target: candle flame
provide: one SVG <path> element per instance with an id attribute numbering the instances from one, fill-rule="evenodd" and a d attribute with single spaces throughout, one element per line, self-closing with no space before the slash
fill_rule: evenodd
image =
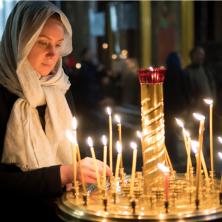
<path id="1" fill-rule="evenodd" d="M 119 115 L 115 114 L 114 119 L 115 117 L 115 121 L 119 124 L 121 123 L 121 120 Z"/>
<path id="2" fill-rule="evenodd" d="M 122 152 L 122 146 L 118 140 L 116 143 L 117 152 L 120 153 Z"/>
<path id="3" fill-rule="evenodd" d="M 157 165 L 160 170 L 164 173 L 169 173 L 170 172 L 169 168 L 165 166 L 166 165 L 162 163 L 158 163 Z"/>
<path id="4" fill-rule="evenodd" d="M 213 100 L 208 98 L 204 99 L 204 102 L 208 105 L 209 105 L 213 104 Z"/>
<path id="5" fill-rule="evenodd" d="M 218 155 L 221 160 L 222 160 L 222 152 L 218 152 Z"/>
<path id="6" fill-rule="evenodd" d="M 76 144 L 77 142 L 72 132 L 73 131 L 71 131 L 67 129 L 65 132 L 67 138 L 72 144 Z"/>
<path id="7" fill-rule="evenodd" d="M 77 120 L 74 116 L 72 119 L 72 127 L 75 131 L 77 128 Z"/>
<path id="8" fill-rule="evenodd" d="M 153 71 L 154 70 L 152 66 L 151 65 L 148 69 L 151 71 Z"/>
<path id="9" fill-rule="evenodd" d="M 222 145 L 222 137 L 221 138 L 219 135 L 218 140 Z"/>
<path id="10" fill-rule="evenodd" d="M 137 137 L 141 139 L 142 138 L 142 134 L 141 131 L 138 130 L 136 131 Z"/>
<path id="11" fill-rule="evenodd" d="M 101 139 L 104 146 L 108 145 L 107 144 L 107 137 L 104 135 L 103 134 Z"/>
<path id="12" fill-rule="evenodd" d="M 201 114 L 197 113 L 193 113 L 194 118 L 195 118 L 200 121 L 205 120 L 205 116 L 204 116 Z"/>
<path id="13" fill-rule="evenodd" d="M 87 140 L 88 145 L 91 147 L 93 147 L 93 141 L 91 137 L 88 137 Z"/>
<path id="14" fill-rule="evenodd" d="M 132 141 L 131 143 L 130 141 L 130 147 L 133 149 L 137 149 L 137 144 L 136 143 Z"/>
<path id="15" fill-rule="evenodd" d="M 185 130 L 184 131 L 185 135 L 188 137 L 190 137 L 190 135 L 189 131 Z"/>
<path id="16" fill-rule="evenodd" d="M 184 128 L 184 124 L 183 121 L 177 118 L 175 118 L 176 121 L 178 125 L 182 128 Z"/>
<path id="17" fill-rule="evenodd" d="M 106 111 L 108 115 L 111 115 L 112 111 L 113 110 L 109 107 L 106 107 Z"/>
<path id="18" fill-rule="evenodd" d="M 191 140 L 191 144 L 192 150 L 194 153 L 195 154 L 197 154 L 199 145 L 199 142 L 195 140 Z"/>

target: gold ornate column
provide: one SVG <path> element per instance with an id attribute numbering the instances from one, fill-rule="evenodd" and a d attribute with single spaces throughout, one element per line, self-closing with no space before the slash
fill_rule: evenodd
<path id="1" fill-rule="evenodd" d="M 165 163 L 165 146 L 164 139 L 165 141 L 164 133 L 164 123 L 163 100 L 163 89 L 162 87 L 164 79 L 166 69 L 162 67 L 158 68 L 151 68 L 140 69 L 138 72 L 140 82 L 141 90 L 141 114 L 142 132 L 143 148 L 142 146 L 143 160 L 144 186 L 144 193 L 149 194 L 154 186 L 155 187 L 162 177 L 161 178 L 162 174 L 156 165 L 159 163 Z"/>
<path id="2" fill-rule="evenodd" d="M 141 67 L 146 67 L 151 65 L 151 48 L 152 50 L 151 43 L 151 2 L 149 1 L 140 1 L 140 17 L 141 31 L 140 29 L 141 37 L 141 42 L 140 47 L 141 55 Z"/>
<path id="3" fill-rule="evenodd" d="M 182 26 L 181 35 L 181 52 L 183 61 L 183 66 L 186 66 L 189 62 L 189 53 L 192 48 L 193 48 L 194 44 L 194 2 L 192 1 L 181 1 L 181 28 Z"/>

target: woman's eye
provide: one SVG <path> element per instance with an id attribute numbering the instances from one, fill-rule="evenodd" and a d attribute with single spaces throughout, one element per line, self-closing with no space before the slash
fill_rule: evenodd
<path id="1" fill-rule="evenodd" d="M 61 48 L 62 44 L 56 44 L 56 48 Z"/>
<path id="2" fill-rule="evenodd" d="M 42 41 L 38 41 L 38 44 L 42 47 L 47 48 L 48 44 L 48 42 Z"/>

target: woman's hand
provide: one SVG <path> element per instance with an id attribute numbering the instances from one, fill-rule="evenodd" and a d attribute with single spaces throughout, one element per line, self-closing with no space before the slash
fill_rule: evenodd
<path id="1" fill-rule="evenodd" d="M 80 170 L 80 165 L 81 167 L 83 176 L 85 180 L 85 183 L 96 183 L 96 175 L 93 158 L 87 157 L 78 162 L 77 165 L 77 179 L 82 182 Z M 66 185 L 67 184 L 72 183 L 73 179 L 73 165 L 71 164 L 67 165 L 64 165 L 60 166 L 60 174 L 62 186 Z M 98 172 L 100 176 L 102 175 L 103 167 L 103 162 L 99 160 L 97 160 Z M 107 165 L 106 167 L 106 176 L 110 176 L 111 174 L 110 168 Z"/>
<path id="2" fill-rule="evenodd" d="M 77 178 L 80 182 L 82 180 L 81 178 L 80 169 L 80 165 L 81 167 L 82 173 L 86 183 L 96 183 L 96 175 L 93 158 L 87 157 L 78 162 L 77 167 Z M 96 160 L 98 168 L 98 172 L 101 177 L 102 175 L 103 167 L 104 165 L 102 161 L 98 160 Z M 106 167 L 106 176 L 110 176 L 111 174 L 110 168 L 107 165 Z"/>

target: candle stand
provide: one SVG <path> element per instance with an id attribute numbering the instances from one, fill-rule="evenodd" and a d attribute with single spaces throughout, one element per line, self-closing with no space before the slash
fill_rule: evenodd
<path id="1" fill-rule="evenodd" d="M 141 87 L 141 113 L 142 135 L 141 139 L 143 159 L 143 172 L 136 172 L 132 180 L 134 184 L 131 184 L 131 175 L 117 174 L 111 177 L 111 181 L 107 182 L 103 189 L 99 189 L 95 186 L 88 186 L 87 193 L 83 192 L 81 187 L 76 194 L 71 191 L 64 194 L 57 202 L 57 213 L 60 218 L 65 221 L 98 221 L 102 222 L 115 221 L 127 221 L 131 222 L 136 221 L 199 221 L 222 220 L 222 196 L 220 186 L 220 181 L 214 177 L 212 172 L 210 177 L 206 178 L 199 161 L 198 174 L 192 167 L 192 165 L 188 166 L 188 170 L 185 174 L 175 172 L 172 165 L 164 143 L 164 133 L 163 95 L 162 84 L 164 80 L 165 68 L 152 68 L 140 69 L 138 73 Z M 168 170 L 163 173 L 158 167 L 158 165 Z"/>

